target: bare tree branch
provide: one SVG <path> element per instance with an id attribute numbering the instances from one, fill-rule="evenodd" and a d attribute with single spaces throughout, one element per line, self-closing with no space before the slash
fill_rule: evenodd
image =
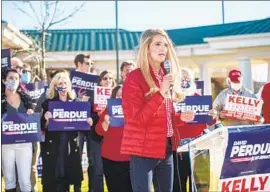
<path id="1" fill-rule="evenodd" d="M 41 0 L 40 4 L 41 18 L 44 18 L 43 11 L 43 5 L 42 7 L 43 3 Z"/>
<path id="2" fill-rule="evenodd" d="M 65 17 L 56 21 L 53 22 L 49 24 L 50 25 L 46 28 L 52 27 L 51 26 L 64 21 L 72 17 L 73 16 L 84 6 L 85 2 L 81 4 L 82 5 L 77 8 L 75 8 L 75 10 L 71 13 Z"/>
<path id="3" fill-rule="evenodd" d="M 13 5 L 21 12 L 35 21 L 37 20 L 31 15 L 27 12 L 21 8 L 16 4 Z"/>
<path id="4" fill-rule="evenodd" d="M 44 18 L 43 21 L 44 26 L 45 26 L 50 15 L 50 6 L 48 1 L 46 1 L 44 2 L 45 8 L 45 13 L 46 11 L 45 16 Z"/>
<path id="5" fill-rule="evenodd" d="M 51 19 L 48 25 L 48 27 L 46 27 L 46 31 L 49 27 L 50 23 L 52 23 L 55 17 L 56 11 L 57 13 L 58 1 L 56 1 L 54 5 L 54 11 L 52 15 Z"/>
<path id="6" fill-rule="evenodd" d="M 30 1 L 27 1 L 27 2 L 29 6 L 33 12 L 36 18 L 38 23 L 41 25 L 41 22 L 42 18 L 40 19 L 37 14 L 37 13 L 32 4 Z"/>
<path id="7" fill-rule="evenodd" d="M 76 6 L 70 14 L 65 14 L 65 8 L 60 6 L 60 2 L 57 1 L 59 0 L 54 1 L 50 1 L 40 2 L 40 12 L 39 12 L 34 8 L 35 6 L 28 0 L 23 0 L 23 3 L 28 3 L 29 7 L 30 7 L 30 11 L 24 10 L 18 6 L 16 6 L 17 9 L 24 14 L 37 22 L 38 25 L 37 30 L 40 34 L 41 35 L 40 42 L 40 48 L 36 48 L 36 46 L 32 46 L 37 52 L 40 56 L 39 69 L 38 73 L 42 76 L 46 69 L 45 56 L 47 42 L 46 41 L 48 33 L 47 33 L 50 27 L 54 25 L 59 24 L 66 21 L 73 16 L 82 9 L 85 4 L 85 2 L 83 2 L 80 6 Z"/>

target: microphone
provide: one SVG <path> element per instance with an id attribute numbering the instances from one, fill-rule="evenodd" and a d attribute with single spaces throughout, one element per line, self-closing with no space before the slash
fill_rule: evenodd
<path id="1" fill-rule="evenodd" d="M 171 72 L 171 65 L 169 60 L 165 60 L 164 63 L 164 67 L 167 75 L 168 74 Z"/>
<path id="2" fill-rule="evenodd" d="M 171 65 L 170 60 L 165 60 L 163 64 L 164 64 L 164 68 L 166 72 L 166 74 L 172 73 L 171 72 Z M 173 85 L 170 85 L 170 89 L 171 99 L 172 97 L 172 91 Z"/>

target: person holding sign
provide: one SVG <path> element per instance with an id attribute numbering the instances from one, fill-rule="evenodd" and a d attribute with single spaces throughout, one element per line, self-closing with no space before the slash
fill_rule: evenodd
<path id="1" fill-rule="evenodd" d="M 90 186 L 93 191 L 103 192 L 104 190 L 104 182 L 103 175 L 104 173 L 103 168 L 103 164 L 101 156 L 101 149 L 102 137 L 96 133 L 96 125 L 99 119 L 99 117 L 102 112 L 102 111 L 98 112 L 94 112 L 94 110 L 92 107 L 91 112 L 93 120 L 93 123 L 91 131 L 91 136 L 92 162 L 90 169 L 91 174 L 93 178 L 92 182 L 92 186 Z M 99 75 L 97 86 L 99 86 L 107 88 L 113 88 L 115 85 L 114 79 L 111 72 L 110 72 L 106 70 Z M 93 102 L 92 99 L 91 102 Z"/>
<path id="2" fill-rule="evenodd" d="M 88 175 L 88 188 L 90 192 L 93 186 L 94 186 L 93 181 L 93 171 L 91 171 L 92 165 L 92 159 L 91 140 L 91 132 L 89 131 L 80 131 L 79 133 L 80 155 L 82 158 L 84 144 L 86 143 L 86 147 L 88 160 L 88 171 L 87 169 Z M 91 74 L 92 61 L 90 57 L 90 55 L 79 54 L 75 56 L 74 62 L 76 69 L 75 71 L 87 74 Z M 83 89 L 79 89 L 78 94 L 78 100 L 81 101 L 86 102 L 90 102 L 92 107 L 93 103 L 92 99 L 89 96 L 85 96 L 88 94 Z M 97 114 L 92 111 L 91 112 L 92 118 L 94 119 L 98 118 Z"/>
<path id="3" fill-rule="evenodd" d="M 38 160 L 40 153 L 40 143 L 38 142 L 33 142 L 33 153 L 32 162 L 31 175 L 31 179 L 32 191 L 34 192 L 38 192 L 38 173 L 37 166 Z M 21 77 L 21 81 L 25 86 L 25 84 L 29 84 L 32 80 L 31 74 L 32 70 L 31 71 L 31 66 L 27 64 L 23 64 L 22 72 Z M 36 104 L 34 103 L 33 103 L 34 105 Z"/>
<path id="4" fill-rule="evenodd" d="M 213 110 L 209 111 L 209 115 L 211 115 L 218 120 L 223 121 L 226 126 L 241 125 L 255 124 L 253 122 L 246 120 L 230 119 L 226 118 L 226 113 L 225 108 L 226 100 L 228 95 L 239 96 L 243 96 L 247 98 L 256 98 L 255 94 L 250 90 L 244 87 L 243 84 L 243 80 L 242 73 L 239 69 L 234 69 L 229 72 L 227 80 L 227 83 L 229 87 L 221 91 L 216 98 L 213 104 Z M 235 99 L 233 99 L 232 102 L 235 102 Z"/>
<path id="5" fill-rule="evenodd" d="M 16 192 L 16 184 L 15 163 L 17 167 L 18 177 L 21 192 L 22 191 L 31 191 L 31 182 L 30 177 L 31 173 L 32 153 L 32 143 L 23 143 L 19 144 L 2 144 L 2 169 L 4 177 L 6 191 L 12 192 Z M 8 69 L 4 75 L 2 80 L 5 86 L 5 90 L 2 90 L 2 99 L 1 112 L 2 114 L 7 113 L 7 114 L 18 113 L 26 113 L 30 115 L 34 113 L 33 106 L 29 97 L 21 90 L 19 85 L 20 81 L 20 76 L 16 69 Z"/>
<path id="6" fill-rule="evenodd" d="M 130 174 L 133 192 L 142 192 L 151 191 L 151 183 L 154 182 L 155 191 L 171 192 L 173 187 L 173 163 L 172 144 L 175 140 L 171 139 L 176 132 L 174 119 L 175 115 L 172 100 L 183 100 L 178 78 L 180 72 L 180 68 L 176 54 L 171 41 L 165 31 L 161 29 L 149 29 L 142 33 L 138 55 L 137 64 L 138 68 L 129 73 L 123 85 L 123 98 L 122 103 L 125 122 L 122 142 L 121 147 L 121 153 L 127 155 L 131 155 L 130 164 Z M 164 67 L 164 60 L 167 60 L 170 64 L 166 67 L 169 71 L 168 75 Z"/>
<path id="7" fill-rule="evenodd" d="M 174 151 L 173 155 L 174 159 L 174 177 L 173 192 L 177 192 L 181 191 L 183 192 L 187 192 L 187 181 L 189 177 L 188 187 L 190 192 L 192 191 L 191 178 L 191 174 L 189 154 L 188 152 L 185 152 L 180 155 L 176 152 L 178 145 L 179 141 L 183 139 L 192 138 L 196 137 L 202 134 L 203 130 L 208 126 L 205 124 L 187 124 L 186 122 L 192 121 L 195 118 L 193 110 L 189 112 L 181 113 L 176 113 L 176 127 L 180 134 L 175 135 L 177 142 L 173 149 Z M 201 96 L 197 92 L 195 80 L 193 72 L 187 68 L 181 68 L 181 79 L 180 83 L 185 96 Z"/>
<path id="8" fill-rule="evenodd" d="M 104 172 L 106 180 L 108 191 L 113 192 L 132 192 L 132 190 L 129 172 L 129 165 L 130 155 L 120 154 L 120 149 L 123 133 L 123 127 L 112 127 L 110 124 L 110 118 L 108 114 L 108 107 L 102 113 L 96 127 L 96 132 L 101 136 L 103 136 L 103 141 L 101 149 L 101 152 L 103 163 Z M 112 93 L 111 98 L 122 98 L 122 86 L 118 86 L 113 89 Z"/>
<path id="9" fill-rule="evenodd" d="M 54 101 L 68 102 L 75 100 L 75 93 L 71 86 L 71 82 L 69 78 L 69 74 L 66 72 L 60 72 L 55 75 L 51 81 L 47 94 L 47 99 L 42 103 L 42 107 L 43 111 L 41 118 L 41 126 L 45 134 L 45 141 L 41 145 L 41 152 L 43 163 L 42 183 L 44 192 L 56 192 L 69 191 L 69 185 L 74 183 L 74 192 L 81 192 L 81 182 L 83 179 L 81 159 L 79 152 L 78 131 L 48 131 L 48 124 L 53 115 L 48 110 L 49 102 Z M 91 127 L 93 122 L 91 117 L 86 120 Z"/>

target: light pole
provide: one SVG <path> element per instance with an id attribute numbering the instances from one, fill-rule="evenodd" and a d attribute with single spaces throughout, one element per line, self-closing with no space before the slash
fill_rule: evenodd
<path id="1" fill-rule="evenodd" d="M 118 40 L 119 36 L 118 21 L 118 0 L 115 0 L 115 12 L 116 28 L 116 62 L 117 78 L 117 83 L 119 83 L 119 42 Z"/>

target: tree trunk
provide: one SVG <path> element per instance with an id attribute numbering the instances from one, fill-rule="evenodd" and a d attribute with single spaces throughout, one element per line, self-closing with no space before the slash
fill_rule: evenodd
<path id="1" fill-rule="evenodd" d="M 45 56 L 46 40 L 46 32 L 44 28 L 44 26 L 42 27 L 41 36 L 42 36 L 41 43 L 41 60 L 40 71 L 40 75 L 45 74 L 46 74 L 46 69 L 45 60 Z"/>

